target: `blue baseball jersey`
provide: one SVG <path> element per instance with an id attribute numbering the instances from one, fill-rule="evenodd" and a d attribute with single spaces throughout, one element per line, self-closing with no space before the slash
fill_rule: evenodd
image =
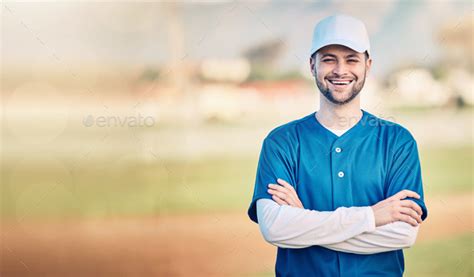
<path id="1" fill-rule="evenodd" d="M 277 178 L 284 179 L 294 186 L 301 201 L 306 209 L 321 211 L 333 211 L 339 207 L 370 206 L 391 196 L 404 189 L 416 191 L 422 199 L 407 198 L 416 202 L 423 210 L 423 221 L 427 216 L 427 210 L 424 201 L 421 171 L 416 141 L 406 129 L 395 123 L 381 119 L 363 110 L 363 115 L 356 125 L 339 137 L 321 125 L 317 120 L 314 113 L 276 128 L 270 132 L 264 140 L 259 160 L 253 197 L 248 213 L 250 218 L 258 223 L 256 212 L 256 201 L 263 198 L 272 199 L 267 191 L 269 183 L 277 183 Z M 404 270 L 404 259 L 402 250 L 366 255 L 338 252 L 317 245 L 300 249 L 278 248 L 275 270 L 277 276 L 401 276 Z"/>

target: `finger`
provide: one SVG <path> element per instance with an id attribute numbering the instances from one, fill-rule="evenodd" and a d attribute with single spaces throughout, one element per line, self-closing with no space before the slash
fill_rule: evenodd
<path id="1" fill-rule="evenodd" d="M 419 223 L 423 222 L 422 221 L 420 216 L 417 212 L 410 208 L 402 207 L 400 211 L 403 214 L 411 216 L 414 219 Z"/>
<path id="2" fill-rule="evenodd" d="M 396 200 L 400 200 L 406 198 L 408 192 L 406 191 L 408 190 L 404 190 L 400 191 L 393 195 L 391 198 Z"/>
<path id="3" fill-rule="evenodd" d="M 279 178 L 278 177 L 277 182 L 280 184 L 285 188 L 288 190 L 291 195 L 291 196 L 295 202 L 296 203 L 301 203 L 301 202 L 294 187 L 284 180 Z M 301 205 L 302 207 L 302 204 Z"/>
<path id="4" fill-rule="evenodd" d="M 272 198 L 274 201 L 281 205 L 287 205 L 289 204 L 285 202 L 285 201 L 274 195 L 273 194 Z"/>
<path id="5" fill-rule="evenodd" d="M 392 196 L 392 197 L 399 200 L 404 199 L 408 197 L 417 198 L 415 199 L 420 199 L 420 197 L 416 192 L 409 190 L 403 190 Z"/>
<path id="6" fill-rule="evenodd" d="M 290 194 L 290 192 L 287 188 L 277 184 L 269 184 L 268 187 L 275 190 L 289 194 Z"/>
<path id="7" fill-rule="evenodd" d="M 287 196 L 286 198 L 286 194 L 283 193 L 278 191 L 279 190 L 272 189 L 268 189 L 267 192 L 272 195 L 276 195 L 277 196 L 283 200 L 286 200 Z"/>
<path id="8" fill-rule="evenodd" d="M 280 184 L 286 188 L 292 191 L 295 191 L 293 186 L 289 184 L 289 183 L 282 179 L 278 178 L 277 181 Z"/>
<path id="9" fill-rule="evenodd" d="M 279 185 L 272 184 L 268 186 L 271 188 L 267 191 L 271 194 L 277 194 L 278 192 L 278 196 L 283 199 L 286 200 L 289 198 L 293 198 L 291 192 L 287 189 Z"/>
<path id="10" fill-rule="evenodd" d="M 300 207 L 294 203 L 294 202 L 290 200 L 292 199 L 285 199 L 287 200 L 282 199 L 276 195 L 273 195 L 272 198 L 273 199 L 276 201 L 277 199 L 282 205 L 286 205 L 290 206 L 299 208 L 297 207 Z"/>
<path id="11" fill-rule="evenodd" d="M 401 203 L 402 206 L 407 207 L 408 207 L 414 210 L 421 216 L 423 213 L 423 212 L 420 206 L 413 201 L 411 200 L 402 200 Z"/>
<path id="12" fill-rule="evenodd" d="M 272 195 L 276 196 L 288 203 L 288 204 L 293 205 L 295 204 L 293 199 L 289 194 L 279 191 L 271 189 L 268 189 L 268 193 Z"/>
<path id="13" fill-rule="evenodd" d="M 405 222 L 415 227 L 419 226 L 418 225 L 417 221 L 410 216 L 409 215 L 401 214 L 402 213 L 398 214 L 397 218 L 400 222 L 401 221 Z"/>
<path id="14" fill-rule="evenodd" d="M 293 203 L 297 203 L 299 199 L 298 199 L 297 195 L 287 188 L 280 185 L 274 184 L 269 184 L 269 188 L 277 191 L 281 193 L 282 193 L 286 194 L 286 197 L 280 197 L 282 198 L 286 200 L 288 199 L 286 198 L 291 198 Z"/>
<path id="15" fill-rule="evenodd" d="M 305 209 L 304 208 L 304 206 L 302 202 L 298 199 L 298 204 L 299 202 L 298 207 Z"/>
<path id="16" fill-rule="evenodd" d="M 404 215 L 404 219 L 407 220 L 405 221 L 414 227 L 417 227 L 419 225 L 417 221 L 410 216 Z"/>
<path id="17" fill-rule="evenodd" d="M 411 202 L 410 204 L 412 209 L 416 211 L 420 216 L 424 213 L 423 212 L 421 208 L 416 202 L 409 200 L 407 200 Z"/>

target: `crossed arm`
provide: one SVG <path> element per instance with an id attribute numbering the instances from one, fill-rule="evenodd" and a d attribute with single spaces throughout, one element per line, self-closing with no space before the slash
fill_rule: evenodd
<path id="1" fill-rule="evenodd" d="M 411 200 L 403 200 L 408 197 L 421 198 L 415 192 L 404 190 L 370 207 L 341 207 L 332 212 L 322 212 L 309 210 L 304 208 L 293 187 L 284 180 L 279 179 L 277 184 L 270 184 L 268 192 L 272 195 L 273 200 L 261 199 L 257 200 L 257 215 L 261 231 L 265 239 L 273 245 L 284 248 L 302 248 L 317 245 L 338 251 L 361 254 L 370 254 L 401 249 L 412 246 L 416 239 L 422 212 L 420 207 Z"/>

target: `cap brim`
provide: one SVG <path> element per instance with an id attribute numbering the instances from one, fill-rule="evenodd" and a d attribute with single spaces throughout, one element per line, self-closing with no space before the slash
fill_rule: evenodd
<path id="1" fill-rule="evenodd" d="M 370 54 L 368 49 L 367 48 L 352 41 L 345 40 L 341 39 L 336 39 L 338 40 L 331 40 L 325 41 L 319 44 L 314 46 L 311 50 L 310 55 L 311 56 L 316 52 L 322 48 L 329 45 L 341 45 L 349 48 L 355 51 L 360 53 L 364 53 L 366 51 Z"/>

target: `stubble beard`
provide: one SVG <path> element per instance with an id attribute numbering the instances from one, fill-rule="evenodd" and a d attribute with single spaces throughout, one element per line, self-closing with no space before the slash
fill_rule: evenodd
<path id="1" fill-rule="evenodd" d="M 355 79 L 354 82 L 356 82 L 353 86 L 351 91 L 349 97 L 343 100 L 339 100 L 334 97 L 335 93 L 335 92 L 330 90 L 329 87 L 325 86 L 325 84 L 319 81 L 317 77 L 317 73 L 316 71 L 315 78 L 317 86 L 320 91 L 325 97 L 328 100 L 332 103 L 338 105 L 344 105 L 351 102 L 354 98 L 356 98 L 362 89 L 365 83 L 366 76 L 366 72 L 364 72 L 364 75 L 361 81 L 362 82 L 357 83 Z"/>

